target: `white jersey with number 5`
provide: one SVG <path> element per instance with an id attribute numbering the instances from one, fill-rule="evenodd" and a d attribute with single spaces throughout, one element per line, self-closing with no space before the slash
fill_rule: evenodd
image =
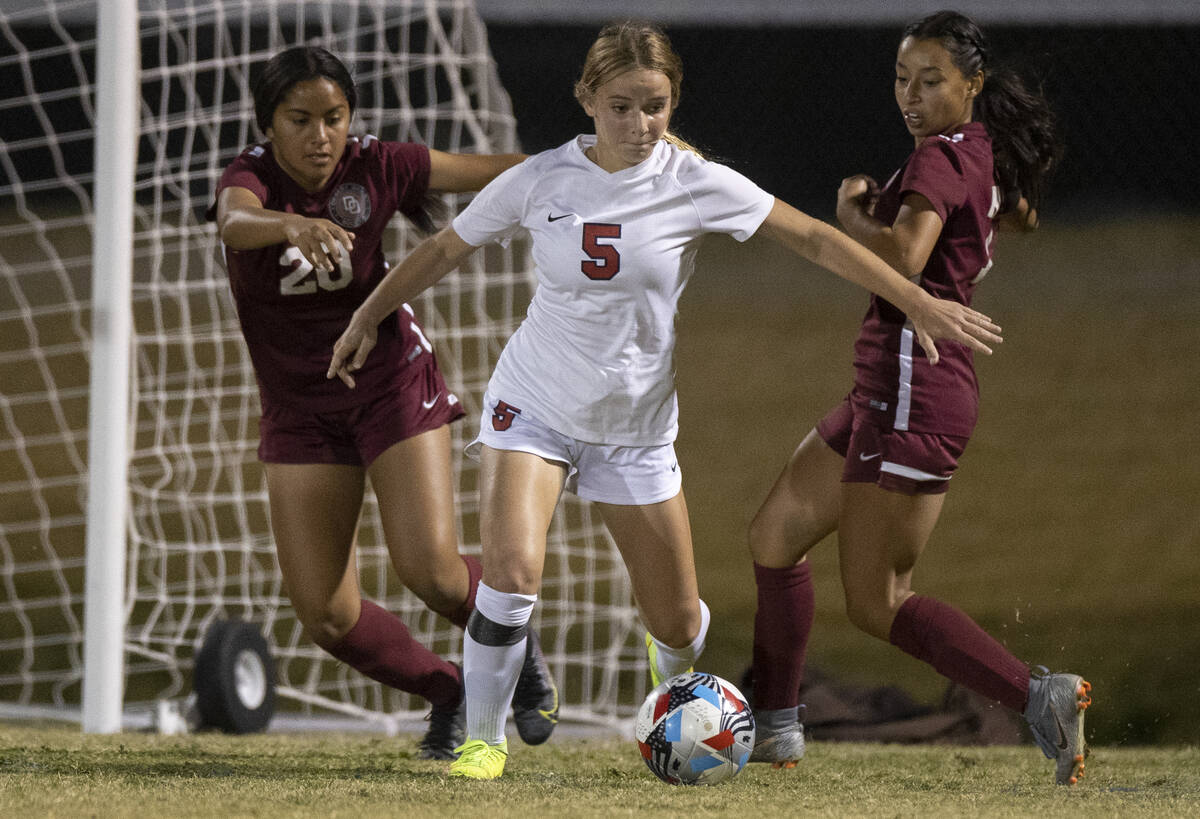
<path id="1" fill-rule="evenodd" d="M 693 270 L 700 237 L 709 232 L 726 233 L 743 242 L 755 232 L 773 207 L 774 198 L 739 173 L 661 140 L 650 157 L 637 165 L 611 174 L 589 160 L 583 151 L 595 143 L 595 136 L 580 136 L 563 146 L 531 157 L 495 178 L 453 222 L 453 230 L 470 245 L 509 240 L 522 227 L 530 233 L 537 285 L 525 319 L 504 348 L 488 387 L 490 393 L 563 434 L 591 443 L 649 446 L 673 442 L 678 429 L 673 356 L 677 302 Z"/>

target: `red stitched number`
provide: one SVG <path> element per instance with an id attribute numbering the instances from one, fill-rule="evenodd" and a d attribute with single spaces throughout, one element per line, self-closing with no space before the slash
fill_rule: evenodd
<path id="1" fill-rule="evenodd" d="M 589 278 L 595 280 L 610 280 L 620 271 L 620 256 L 618 250 L 612 245 L 598 243 L 602 239 L 615 239 L 621 237 L 621 224 L 583 223 L 582 249 L 591 258 L 581 261 L 581 271 Z"/>

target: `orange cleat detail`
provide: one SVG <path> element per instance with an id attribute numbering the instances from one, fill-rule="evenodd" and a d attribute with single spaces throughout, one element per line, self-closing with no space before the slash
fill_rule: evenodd
<path id="1" fill-rule="evenodd" d="M 1092 686 L 1087 680 L 1081 680 L 1077 693 L 1079 700 L 1079 706 L 1081 711 L 1090 706 L 1092 702 L 1091 695 Z"/>

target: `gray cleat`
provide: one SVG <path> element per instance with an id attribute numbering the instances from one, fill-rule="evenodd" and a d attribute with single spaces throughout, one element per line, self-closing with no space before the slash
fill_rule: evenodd
<path id="1" fill-rule="evenodd" d="M 1062 785 L 1074 785 L 1083 775 L 1087 749 L 1084 734 L 1084 712 L 1091 704 L 1091 684 L 1078 675 L 1062 673 L 1051 674 L 1043 667 L 1038 667 L 1031 676 L 1028 703 L 1024 714 L 1035 740 L 1047 758 L 1056 760 L 1056 783 Z"/>
<path id="2" fill-rule="evenodd" d="M 803 725 L 798 720 L 798 707 L 773 710 L 761 709 L 755 712 L 756 732 L 756 741 L 749 762 L 767 762 L 778 768 L 794 768 L 798 760 L 804 756 L 805 746 Z"/>

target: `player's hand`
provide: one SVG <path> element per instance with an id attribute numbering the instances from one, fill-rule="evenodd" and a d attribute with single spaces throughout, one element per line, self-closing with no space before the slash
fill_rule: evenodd
<path id="1" fill-rule="evenodd" d="M 356 311 L 351 320 L 350 324 L 334 345 L 332 358 L 327 373 L 327 380 L 337 376 L 352 390 L 356 385 L 352 373 L 361 369 L 368 355 L 377 343 L 377 324 L 365 319 Z"/>
<path id="2" fill-rule="evenodd" d="M 935 340 L 949 340 L 961 343 L 976 351 L 990 355 L 992 351 L 988 344 L 1002 344 L 1001 327 L 993 322 L 988 316 L 954 301 L 936 298 L 927 294 L 922 300 L 920 308 L 909 314 L 920 344 L 931 364 L 938 364 L 939 356 L 935 344 Z"/>
<path id="3" fill-rule="evenodd" d="M 846 208 L 853 208 L 867 215 L 872 215 L 879 195 L 879 186 L 873 178 L 865 174 L 857 174 L 842 180 L 837 197 L 837 209 L 839 213 Z"/>
<path id="4" fill-rule="evenodd" d="M 299 217 L 288 224 L 285 230 L 289 242 L 295 246 L 309 263 L 318 271 L 331 272 L 339 266 L 344 255 L 348 258 L 353 248 L 354 234 L 326 219 Z"/>

